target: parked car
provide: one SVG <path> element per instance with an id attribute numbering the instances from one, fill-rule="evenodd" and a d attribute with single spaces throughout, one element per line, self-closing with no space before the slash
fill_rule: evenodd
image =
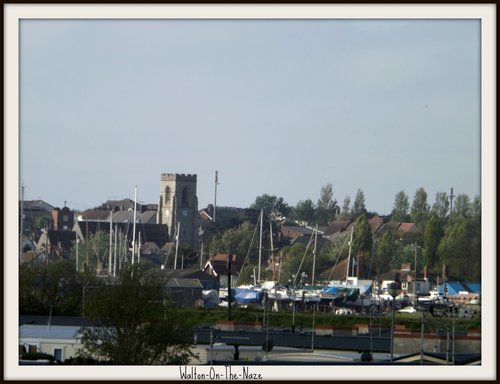
<path id="1" fill-rule="evenodd" d="M 405 313 L 415 313 L 416 311 L 416 309 L 412 306 L 408 306 L 403 308 L 399 310 L 398 311 L 398 312 Z"/>
<path id="2" fill-rule="evenodd" d="M 338 315 L 342 315 L 353 314 L 353 310 L 348 308 L 340 308 L 336 310 L 335 314 Z"/>

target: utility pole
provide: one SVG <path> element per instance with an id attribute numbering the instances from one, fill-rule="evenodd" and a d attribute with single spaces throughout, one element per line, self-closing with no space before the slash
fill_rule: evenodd
<path id="1" fill-rule="evenodd" d="M 219 183 L 218 182 L 218 172 L 216 169 L 215 174 L 215 189 L 214 204 L 213 221 L 214 223 L 216 219 L 216 209 L 217 191 L 217 187 Z"/>

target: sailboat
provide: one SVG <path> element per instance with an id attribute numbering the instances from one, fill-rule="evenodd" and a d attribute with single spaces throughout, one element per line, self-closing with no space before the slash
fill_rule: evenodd
<path id="1" fill-rule="evenodd" d="M 372 285 L 372 280 L 361 280 L 358 276 L 354 276 L 354 259 L 351 266 L 351 256 L 353 236 L 355 226 L 352 225 L 349 243 L 349 249 L 346 270 L 345 281 L 332 281 L 322 290 L 321 294 L 323 298 L 333 300 L 336 305 L 344 303 L 348 301 L 356 301 L 359 296 L 365 295 L 370 292 Z M 350 276 L 349 272 L 350 267 L 352 271 Z"/>

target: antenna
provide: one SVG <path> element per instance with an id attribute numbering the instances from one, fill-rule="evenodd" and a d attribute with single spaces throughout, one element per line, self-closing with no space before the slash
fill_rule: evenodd
<path id="1" fill-rule="evenodd" d="M 214 204 L 213 221 L 214 223 L 216 219 L 216 209 L 217 191 L 217 187 L 219 183 L 218 182 L 218 172 L 216 169 L 215 174 L 215 189 Z"/>
<path id="2" fill-rule="evenodd" d="M 453 210 L 453 198 L 456 196 L 454 195 L 453 194 L 453 188 L 451 188 L 450 201 L 450 219 L 452 218 Z"/>

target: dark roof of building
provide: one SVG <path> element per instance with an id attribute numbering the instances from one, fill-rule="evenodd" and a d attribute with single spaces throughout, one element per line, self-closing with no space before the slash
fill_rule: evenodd
<path id="1" fill-rule="evenodd" d="M 216 278 L 202 270 L 198 269 L 185 269 L 183 270 L 179 269 L 173 270 L 162 270 L 166 275 L 167 277 L 172 278 L 190 279 L 207 280 L 216 280 Z"/>
<path id="2" fill-rule="evenodd" d="M 164 224 L 151 224 L 141 223 L 136 225 L 136 236 L 141 236 L 141 242 L 154 242 L 161 248 L 169 239 L 168 226 Z M 87 230 L 89 235 L 94 234 L 99 230 L 104 231 L 109 231 L 109 222 L 85 221 L 79 221 L 74 224 L 78 225 L 84 238 L 87 236 Z M 119 231 L 126 234 L 130 242 L 133 236 L 133 223 L 114 223 L 113 228 L 118 227 Z"/>
<path id="3" fill-rule="evenodd" d="M 203 287 L 199 279 L 179 278 L 171 278 L 166 282 L 165 286 L 169 288 L 193 288 L 202 289 Z"/>
<path id="4" fill-rule="evenodd" d="M 53 206 L 47 203 L 42 200 L 24 200 L 25 201 L 22 201 L 24 210 L 37 210 L 51 212 L 54 208 Z"/>
<path id="5" fill-rule="evenodd" d="M 109 222 L 112 218 L 113 223 L 133 223 L 134 219 L 134 211 L 117 211 L 110 215 L 105 220 Z M 156 220 L 157 212 L 155 211 L 146 211 L 144 212 L 136 212 L 136 223 L 155 224 Z"/>
<path id="6" fill-rule="evenodd" d="M 50 321 L 51 325 L 68 326 L 91 326 L 92 324 L 88 319 L 81 317 L 52 316 L 51 315 Z M 49 320 L 49 316 L 41 316 L 23 315 L 19 315 L 19 325 L 27 324 L 40 325 L 47 325 Z"/>
<path id="7" fill-rule="evenodd" d="M 318 276 L 319 279 L 328 280 L 345 280 L 346 276 L 347 268 L 347 260 L 345 257 L 343 260 L 339 260 L 336 265 L 335 263 L 331 266 L 322 272 L 319 273 Z"/>
<path id="8" fill-rule="evenodd" d="M 99 220 L 103 221 L 107 219 L 110 215 L 110 211 L 108 210 L 94 209 L 88 209 L 81 213 L 81 216 L 82 220 L 87 220 L 92 221 Z"/>
<path id="9" fill-rule="evenodd" d="M 378 233 L 381 234 L 382 234 L 386 232 L 392 232 L 397 231 L 399 227 L 401 224 L 401 222 L 389 222 L 384 224 L 379 228 Z"/>
<path id="10" fill-rule="evenodd" d="M 350 221 L 348 220 L 336 220 L 332 222 L 331 222 L 326 230 L 325 229 L 324 235 L 327 236 L 332 235 L 332 234 L 345 231 L 350 223 Z"/>
<path id="11" fill-rule="evenodd" d="M 375 216 L 369 219 L 368 220 L 368 224 L 370 225 L 372 232 L 373 233 L 377 232 L 382 226 L 384 223 L 384 218 L 383 218 L 379 216 Z"/>

